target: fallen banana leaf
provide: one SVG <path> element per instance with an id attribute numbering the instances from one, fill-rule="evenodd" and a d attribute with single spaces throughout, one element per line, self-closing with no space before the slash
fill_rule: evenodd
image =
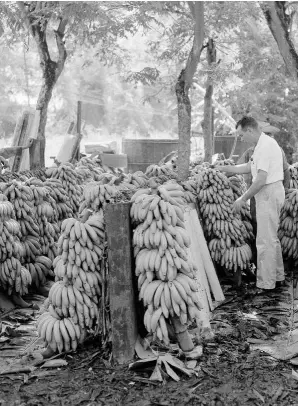
<path id="1" fill-rule="evenodd" d="M 162 362 L 165 367 L 166 371 L 166 372 L 174 381 L 178 382 L 180 379 L 179 377 L 173 370 L 164 358 L 162 361 Z"/>
<path id="2" fill-rule="evenodd" d="M 156 356 L 150 347 L 146 349 L 143 346 L 141 342 L 140 336 L 138 336 L 135 345 L 135 350 L 137 355 L 139 359 L 156 358 Z"/>
<path id="3" fill-rule="evenodd" d="M 149 379 L 149 380 L 163 382 L 163 378 L 161 372 L 161 365 L 159 361 L 157 360 L 155 367 Z"/>
<path id="4" fill-rule="evenodd" d="M 18 367 L 13 367 L 0 371 L 0 375 L 14 374 L 19 373 L 29 373 L 33 372 L 36 368 L 33 366 L 22 366 Z"/>
<path id="5" fill-rule="evenodd" d="M 40 367 L 43 368 L 58 368 L 63 366 L 67 366 L 68 364 L 69 363 L 65 360 L 59 359 L 54 359 L 52 360 L 47 361 Z"/>

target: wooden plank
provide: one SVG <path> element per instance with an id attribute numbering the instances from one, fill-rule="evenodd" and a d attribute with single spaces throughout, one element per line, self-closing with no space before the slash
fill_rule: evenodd
<path id="1" fill-rule="evenodd" d="M 80 144 L 82 137 L 82 103 L 83 102 L 79 101 L 77 103 L 77 125 L 76 127 L 78 139 L 77 140 L 76 148 L 73 155 L 71 162 L 78 161 L 79 161 L 80 157 Z"/>
<path id="2" fill-rule="evenodd" d="M 81 132 L 82 115 L 82 103 L 83 102 L 79 101 L 77 103 L 77 134 L 80 134 Z"/>
<path id="3" fill-rule="evenodd" d="M 20 119 L 19 119 L 15 129 L 13 141 L 13 146 L 20 146 L 24 145 L 26 138 L 26 134 L 29 127 L 30 116 L 32 116 L 28 111 L 24 111 Z M 12 156 L 10 163 L 12 172 L 18 172 L 20 168 L 22 157 L 23 151 L 19 151 L 13 158 Z"/>
<path id="4" fill-rule="evenodd" d="M 108 259 L 109 261 L 109 277 L 110 305 L 112 332 L 112 340 L 113 356 L 117 362 L 123 364 L 133 359 L 134 355 L 134 349 L 138 331 L 137 329 L 136 306 L 133 285 L 133 272 L 132 235 L 130 217 L 130 203 L 119 203 L 115 204 L 108 204 L 105 210 L 105 216 L 106 228 L 109 251 Z"/>

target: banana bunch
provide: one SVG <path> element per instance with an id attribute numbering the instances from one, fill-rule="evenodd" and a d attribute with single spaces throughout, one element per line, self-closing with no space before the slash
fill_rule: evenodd
<path id="1" fill-rule="evenodd" d="M 294 165 L 289 166 L 290 178 L 290 183 L 289 187 L 292 189 L 298 189 L 298 172 L 297 163 L 293 164 Z"/>
<path id="2" fill-rule="evenodd" d="M 196 176 L 199 206 L 205 234 L 209 243 L 209 248 L 212 259 L 217 263 L 229 270 L 246 269 L 248 266 L 252 257 L 252 253 L 249 245 L 250 241 L 254 238 L 252 226 L 250 222 L 251 218 L 248 206 L 242 209 L 241 215 L 234 214 L 232 210 L 232 206 L 240 191 L 235 192 L 238 183 L 240 188 L 244 188 L 242 180 L 237 178 L 232 180 L 233 188 L 232 188 L 230 179 L 235 177 L 228 178 L 221 172 L 209 168 Z"/>
<path id="3" fill-rule="evenodd" d="M 285 202 L 281 211 L 280 220 L 280 224 L 278 234 L 281 244 L 283 255 L 285 259 L 293 259 L 297 265 L 298 261 L 298 215 L 297 217 L 298 209 L 298 189 L 288 189 L 286 192 L 286 197 Z"/>
<path id="4" fill-rule="evenodd" d="M 4 193 L 14 206 L 17 220 L 20 226 L 20 236 L 21 244 L 17 240 L 15 243 L 15 249 L 17 249 L 21 263 L 30 275 L 32 286 L 39 287 L 43 286 L 46 282 L 48 276 L 53 276 L 52 268 L 52 260 L 42 255 L 45 254 L 53 259 L 55 253 L 54 238 L 53 240 L 54 231 L 53 227 L 47 220 L 47 215 L 53 215 L 53 209 L 51 205 L 45 201 L 49 196 L 48 188 L 44 187 L 42 181 L 35 178 L 31 178 L 25 182 L 20 182 L 12 181 L 11 184 L 7 184 Z"/>
<path id="5" fill-rule="evenodd" d="M 98 307 L 102 293 L 102 278 L 99 272 L 105 244 L 105 231 L 103 213 L 93 213 L 84 223 L 74 218 L 65 219 L 62 223 L 61 230 L 61 235 L 57 243 L 58 254 L 53 263 L 56 282 L 52 286 L 49 293 L 49 302 L 48 313 L 52 317 L 45 316 L 45 325 L 38 330 L 40 335 L 54 350 L 65 351 L 72 349 L 76 349 L 77 345 L 85 338 L 87 329 L 93 329 L 99 322 L 100 316 Z M 77 331 L 80 331 L 80 336 L 71 336 L 71 340 L 68 339 L 63 328 L 68 318 L 75 327 Z M 55 328 L 53 319 L 59 320 L 56 332 Z"/>
<path id="6" fill-rule="evenodd" d="M 70 163 L 65 163 L 56 167 L 46 168 L 46 174 L 47 178 L 54 178 L 60 180 L 68 196 L 68 200 L 72 209 L 74 215 L 78 215 L 77 214 L 79 207 L 82 191 L 82 187 L 81 185 L 82 181 L 82 177 L 76 171 L 74 166 Z"/>
<path id="7" fill-rule="evenodd" d="M 137 189 L 146 187 L 148 183 L 148 179 L 146 175 L 141 171 L 138 171 L 132 174 L 128 174 L 127 177 L 126 182 L 129 183 L 130 183 L 136 187 Z"/>
<path id="8" fill-rule="evenodd" d="M 0 184 L 0 188 L 2 192 L 13 205 L 16 218 L 21 227 L 21 233 L 23 238 L 29 235 L 36 237 L 38 240 L 39 234 L 39 229 L 35 217 L 34 196 L 32 191 L 29 186 L 26 186 L 23 182 L 19 182 L 15 180 L 9 182 L 4 184 Z"/>
<path id="9" fill-rule="evenodd" d="M 24 263 L 24 267 L 28 270 L 31 276 L 32 284 L 34 286 L 38 288 L 43 286 L 45 285 L 47 281 L 47 277 L 52 276 L 54 276 L 52 269 L 52 260 L 45 256 L 41 255 L 37 256 L 36 255 L 34 262 L 32 262 Z"/>
<path id="10" fill-rule="evenodd" d="M 99 312 L 97 304 L 94 299 L 98 296 L 93 296 L 90 298 L 84 290 L 80 290 L 69 282 L 68 283 L 63 280 L 61 281 L 57 281 L 52 287 L 49 293 L 49 311 L 51 305 L 60 318 L 66 317 L 70 317 L 75 324 L 79 324 L 82 329 L 93 328 L 95 321 L 97 324 L 99 317 Z"/>
<path id="11" fill-rule="evenodd" d="M 93 158 L 93 159 L 85 157 L 84 157 L 80 159 L 76 165 L 76 170 L 82 178 L 84 183 L 90 182 L 91 181 L 98 180 L 98 176 L 105 172 L 103 168 L 101 166 L 101 162 L 98 160 Z"/>
<path id="12" fill-rule="evenodd" d="M 189 179 L 186 181 L 182 182 L 182 185 L 184 189 L 184 198 L 187 203 L 195 203 L 197 199 L 197 188 L 196 181 L 193 179 Z"/>
<path id="13" fill-rule="evenodd" d="M 117 192 L 117 187 L 107 184 L 101 184 L 98 182 L 90 182 L 84 187 L 83 194 L 83 201 L 80 206 L 79 212 L 82 213 L 84 209 L 88 208 L 94 210 L 92 211 L 97 211 L 104 207 L 105 207 L 106 203 L 112 200 L 115 196 Z"/>
<path id="14" fill-rule="evenodd" d="M 15 216 L 13 206 L 4 195 L 0 195 L 0 285 L 9 295 L 13 293 L 23 295 L 28 293 L 28 288 L 32 281 L 30 274 L 21 264 L 20 259 L 25 254 L 24 247 L 20 242 L 19 238 L 20 232 L 20 227 L 17 221 L 13 217 Z"/>
<path id="15" fill-rule="evenodd" d="M 75 324 L 71 318 L 60 318 L 56 311 L 51 304 L 48 311 L 42 314 L 39 318 L 37 322 L 37 327 L 38 335 L 46 342 L 46 346 L 50 346 L 53 351 L 59 351 L 60 354 L 63 351 L 68 351 L 77 349 L 78 344 L 83 342 L 85 338 L 86 334 L 84 329 L 77 324 Z"/>
<path id="16" fill-rule="evenodd" d="M 190 239 L 186 232 L 184 223 L 183 200 L 184 191 L 183 187 L 173 182 L 169 182 L 155 189 L 142 189 L 136 192 L 132 198 L 131 218 L 137 225 L 134 231 L 133 240 L 135 263 L 135 272 L 138 279 L 139 298 L 147 308 L 144 318 L 144 323 L 147 330 L 154 333 L 161 340 L 169 344 L 167 325 L 169 316 L 177 316 L 184 325 L 199 317 L 199 311 L 202 307 L 198 297 L 198 287 L 195 279 L 196 269 L 189 259 L 187 250 L 190 245 Z"/>
<path id="17" fill-rule="evenodd" d="M 166 176 L 166 178 L 171 179 L 171 178 L 175 179 L 177 178 L 177 174 L 176 173 L 172 168 L 166 165 L 160 165 L 154 164 L 147 167 L 145 174 L 148 177 L 153 177 Z"/>
<path id="18" fill-rule="evenodd" d="M 193 167 L 190 172 L 192 178 L 193 177 L 197 175 L 200 175 L 203 171 L 207 170 L 210 166 L 210 163 L 208 162 L 203 162 L 200 164 L 198 164 Z"/>
<path id="19" fill-rule="evenodd" d="M 56 240 L 60 234 L 60 230 L 62 221 L 67 218 L 73 217 L 73 210 L 71 205 L 69 199 L 67 192 L 63 186 L 61 180 L 53 178 L 49 178 L 44 182 L 44 186 L 48 188 L 47 189 L 49 194 L 49 201 L 53 209 L 52 217 L 48 215 L 48 220 L 53 226 L 55 230 L 56 234 Z"/>
<path id="20" fill-rule="evenodd" d="M 245 181 L 244 180 L 243 176 L 239 175 L 233 175 L 228 178 L 229 184 L 233 191 L 235 199 L 236 199 L 243 195 L 246 191 L 247 190 Z"/>
<path id="21" fill-rule="evenodd" d="M 35 217 L 37 224 L 39 228 L 39 241 L 41 248 L 41 253 L 46 256 L 47 256 L 52 260 L 56 257 L 55 240 L 55 229 L 48 219 L 52 219 L 54 216 L 54 210 L 51 204 L 51 199 L 48 188 L 44 186 L 42 181 L 36 178 L 30 178 L 26 183 L 25 181 L 26 186 L 29 186 L 33 193 L 34 197 Z"/>
<path id="22" fill-rule="evenodd" d="M 14 257 L 11 257 L 0 263 L 0 286 L 10 295 L 14 293 L 22 296 L 28 293 L 28 289 L 32 282 L 32 279 L 30 273 L 26 268 L 22 266 L 19 260 Z"/>

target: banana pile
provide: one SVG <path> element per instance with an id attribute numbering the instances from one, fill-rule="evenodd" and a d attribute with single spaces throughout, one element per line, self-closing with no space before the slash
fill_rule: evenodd
<path id="1" fill-rule="evenodd" d="M 283 256 L 286 259 L 291 259 L 295 261 L 296 266 L 298 263 L 298 203 L 298 189 L 288 189 L 286 192 L 286 197 L 285 202 L 281 211 L 280 220 L 280 224 L 278 234 L 281 244 Z"/>
<path id="2" fill-rule="evenodd" d="M 41 316 L 38 322 L 38 334 L 54 351 L 62 352 L 76 349 L 78 344 L 84 340 L 88 330 L 94 329 L 99 321 L 99 304 L 102 294 L 102 277 L 100 271 L 101 260 L 104 252 L 105 234 L 104 220 L 102 213 L 94 213 L 84 223 L 74 218 L 70 218 L 63 221 L 61 229 L 61 235 L 58 241 L 58 255 L 53 262 L 56 281 L 49 292 L 48 311 Z"/>
<path id="3" fill-rule="evenodd" d="M 171 167 L 166 165 L 161 165 L 153 164 L 149 166 L 148 166 L 146 170 L 145 175 L 150 178 L 153 177 L 165 176 L 168 179 L 177 179 L 177 174 Z"/>
<path id="4" fill-rule="evenodd" d="M 20 232 L 20 228 L 19 223 L 15 220 L 14 209 L 12 205 L 2 193 L 0 196 L 0 286 L 9 294 L 7 295 L 16 294 L 22 296 L 28 293 L 28 289 L 32 281 L 29 271 L 21 265 L 20 258 L 25 255 L 24 247 L 20 242 L 19 238 Z"/>
<path id="5" fill-rule="evenodd" d="M 186 324 L 199 317 L 199 311 L 202 307 L 198 295 L 198 290 L 195 278 L 196 268 L 189 259 L 187 250 L 190 245 L 190 239 L 186 232 L 184 222 L 183 202 L 184 189 L 176 183 L 167 183 L 155 189 L 141 189 L 132 196 L 131 217 L 136 226 L 133 237 L 133 241 L 135 261 L 135 273 L 138 278 L 139 300 L 143 300 L 144 304 L 147 308 L 144 317 L 144 323 L 147 331 L 152 333 L 166 344 L 169 344 L 169 339 L 167 323 L 170 321 L 170 317 L 178 317 L 182 324 Z"/>
<path id="6" fill-rule="evenodd" d="M 51 167 L 46 169 L 46 174 L 47 178 L 54 178 L 60 180 L 68 196 L 68 199 L 74 215 L 77 215 L 80 203 L 82 192 L 82 176 L 76 171 L 74 166 L 70 163 L 65 163 L 55 167 Z"/>
<path id="7" fill-rule="evenodd" d="M 235 272 L 239 269 L 244 270 L 249 266 L 252 256 L 250 245 L 251 240 L 254 238 L 252 226 L 250 222 L 250 215 L 248 206 L 242 209 L 240 215 L 233 214 L 232 206 L 238 193 L 236 194 L 234 188 L 232 189 L 230 181 L 225 175 L 220 172 L 213 169 L 208 169 L 197 175 L 197 189 L 200 212 L 204 228 L 204 232 L 208 242 L 211 256 L 214 261 L 227 269 Z M 242 184 L 240 180 L 241 188 Z"/>

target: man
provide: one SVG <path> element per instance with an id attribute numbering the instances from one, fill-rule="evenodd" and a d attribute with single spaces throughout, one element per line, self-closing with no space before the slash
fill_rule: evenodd
<path id="1" fill-rule="evenodd" d="M 279 222 L 280 212 L 285 199 L 285 192 L 283 184 L 284 175 L 283 170 L 283 156 L 282 151 L 275 140 L 261 131 L 255 118 L 245 116 L 235 125 L 239 135 L 247 142 L 254 144 L 255 148 L 252 156 L 249 162 L 242 165 L 217 167 L 220 171 L 224 172 L 240 174 L 247 174 L 251 172 L 252 176 L 252 183 L 248 190 L 234 203 L 234 210 L 237 214 L 249 199 L 255 196 L 256 204 L 257 230 L 256 244 L 257 250 L 257 288 L 262 289 L 273 289 L 285 279 L 281 248 L 280 242 L 277 236 Z"/>

